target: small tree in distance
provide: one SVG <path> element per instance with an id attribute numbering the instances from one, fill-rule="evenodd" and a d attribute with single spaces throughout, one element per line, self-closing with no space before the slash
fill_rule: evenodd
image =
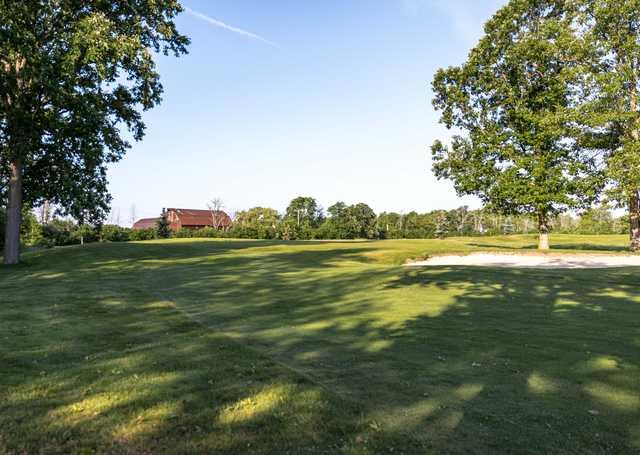
<path id="1" fill-rule="evenodd" d="M 166 209 L 163 209 L 160 217 L 157 223 L 157 228 L 158 236 L 165 239 L 170 238 L 172 233 L 170 228 L 170 224 L 167 215 Z"/>
<path id="2" fill-rule="evenodd" d="M 504 235 L 510 235 L 514 233 L 514 226 L 513 221 L 511 216 L 507 216 L 504 221 L 502 228 L 502 230 Z"/>
<path id="3" fill-rule="evenodd" d="M 215 197 L 208 202 L 207 206 L 211 213 L 212 225 L 215 229 L 222 229 L 224 221 L 226 217 L 223 211 L 224 207 L 224 203 L 222 199 L 218 197 Z"/>
<path id="4" fill-rule="evenodd" d="M 436 225 L 435 234 L 436 238 L 441 239 L 446 238 L 448 233 L 447 226 L 447 218 L 445 212 L 440 212 L 437 216 L 436 221 Z"/>

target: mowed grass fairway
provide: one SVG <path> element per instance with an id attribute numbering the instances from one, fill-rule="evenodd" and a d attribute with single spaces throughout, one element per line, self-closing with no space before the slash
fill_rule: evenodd
<path id="1" fill-rule="evenodd" d="M 484 250 L 520 251 L 533 248 L 537 240 L 531 235 L 499 238 L 358 242 L 297 242 L 176 240 L 64 248 L 27 254 L 24 265 L 0 270 L 0 452 L 191 453 L 195 452 L 262 453 L 640 453 L 640 269 L 574 270 L 495 269 L 472 267 L 404 268 L 405 259 L 441 252 Z M 555 249 L 623 252 L 628 241 L 624 236 L 580 237 L 554 235 Z"/>

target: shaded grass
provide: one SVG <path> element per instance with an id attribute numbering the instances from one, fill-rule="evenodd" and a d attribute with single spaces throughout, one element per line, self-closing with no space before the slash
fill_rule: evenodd
<path id="1" fill-rule="evenodd" d="M 118 453 L 164 452 L 347 453 L 440 453 L 627 453 L 640 452 L 640 291 L 637 286 L 638 269 L 583 270 L 521 270 L 448 267 L 409 270 L 397 266 L 408 258 L 450 252 L 509 249 L 535 246 L 533 235 L 501 238 L 366 242 L 280 242 L 183 240 L 88 246 L 34 253 L 18 268 L 0 269 L 0 451 L 61 453 L 95 451 Z M 591 251 L 615 251 L 627 242 L 623 236 L 555 236 L 557 250 L 570 251 L 583 244 Z"/>

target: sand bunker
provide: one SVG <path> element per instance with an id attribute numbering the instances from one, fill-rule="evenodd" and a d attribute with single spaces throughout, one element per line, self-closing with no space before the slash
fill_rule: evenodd
<path id="1" fill-rule="evenodd" d="M 580 254 L 572 255 L 548 254 L 544 255 L 522 254 L 475 253 L 467 255 L 451 255 L 435 256 L 423 261 L 409 262 L 407 266 L 476 266 L 522 268 L 566 268 L 570 269 L 593 268 L 640 267 L 640 256 L 624 255 L 599 255 Z"/>

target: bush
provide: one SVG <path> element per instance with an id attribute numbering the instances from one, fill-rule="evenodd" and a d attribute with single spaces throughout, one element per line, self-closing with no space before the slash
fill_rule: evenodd
<path id="1" fill-rule="evenodd" d="M 73 222 L 65 220 L 53 220 L 53 221 L 43 226 L 42 227 L 42 238 L 41 243 L 44 245 L 50 245 L 61 246 L 73 244 L 74 240 L 72 234 L 75 229 L 75 226 Z"/>
<path id="2" fill-rule="evenodd" d="M 177 231 L 173 233 L 173 237 L 180 238 L 224 238 L 229 237 L 228 233 L 224 231 L 210 227 L 206 227 L 198 229 L 190 229 L 184 228 Z"/>
<path id="3" fill-rule="evenodd" d="M 41 237 L 36 244 L 37 246 L 45 248 L 53 248 L 55 245 L 56 247 L 55 242 L 53 239 L 49 238 Z"/>
<path id="4" fill-rule="evenodd" d="M 193 238 L 194 236 L 194 231 L 191 229 L 182 229 L 173 233 L 173 237 L 178 238 Z"/>
<path id="5" fill-rule="evenodd" d="M 101 241 L 106 242 L 121 242 L 128 241 L 130 237 L 131 229 L 125 228 L 115 225 L 103 225 L 101 229 L 100 234 Z"/>
<path id="6" fill-rule="evenodd" d="M 157 238 L 157 232 L 155 228 L 149 228 L 145 229 L 135 229 L 130 231 L 129 236 L 129 241 L 135 241 L 152 240 Z"/>
<path id="7" fill-rule="evenodd" d="M 25 206 L 22 211 L 22 220 L 20 228 L 20 240 L 22 245 L 36 245 L 42 237 L 42 229 L 36 217 L 30 209 Z"/>
<path id="8" fill-rule="evenodd" d="M 98 234 L 97 229 L 90 225 L 86 224 L 81 225 L 77 226 L 72 230 L 71 235 L 72 242 L 76 244 L 83 243 L 89 243 L 94 242 L 98 240 Z"/>

